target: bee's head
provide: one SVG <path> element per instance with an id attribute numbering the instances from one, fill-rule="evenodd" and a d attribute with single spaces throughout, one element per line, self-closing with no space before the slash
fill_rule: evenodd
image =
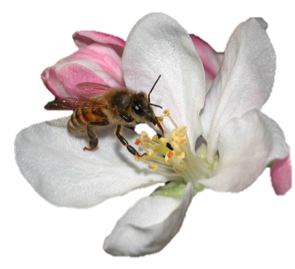
<path id="1" fill-rule="evenodd" d="M 150 95 L 161 76 L 162 75 L 160 75 L 154 84 L 149 93 L 148 96 L 144 93 L 140 93 L 136 94 L 132 104 L 132 109 L 133 113 L 140 119 L 137 121 L 151 122 L 155 125 L 159 126 L 157 127 L 161 130 L 163 137 L 164 135 L 163 129 L 162 127 L 154 113 L 153 108 L 150 106 L 154 106 L 162 108 L 161 106 L 150 103 Z"/>
<path id="2" fill-rule="evenodd" d="M 141 93 L 136 94 L 132 104 L 132 111 L 141 121 L 152 122 L 155 117 L 155 115 L 153 109 L 150 105 L 146 94 L 141 92 Z"/>

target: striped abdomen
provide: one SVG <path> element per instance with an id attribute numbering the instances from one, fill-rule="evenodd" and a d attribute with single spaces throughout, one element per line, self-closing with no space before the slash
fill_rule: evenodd
<path id="1" fill-rule="evenodd" d="M 81 109 L 75 109 L 68 123 L 68 128 L 69 132 L 75 135 L 82 135 L 86 134 L 86 128 L 88 123 L 93 122 L 100 122 L 102 126 L 103 125 L 107 125 L 108 124 L 108 120 L 106 115 L 98 108 L 85 108 Z"/>

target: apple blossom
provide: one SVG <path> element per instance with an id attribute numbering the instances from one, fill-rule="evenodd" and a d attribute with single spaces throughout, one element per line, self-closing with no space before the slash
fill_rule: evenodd
<path id="1" fill-rule="evenodd" d="M 148 91 L 159 74 L 163 75 L 157 86 L 157 93 L 153 97 L 153 102 L 160 104 L 165 108 L 163 123 L 165 127 L 165 137 L 156 137 L 150 138 L 143 132 L 139 139 L 142 148 L 149 153 L 149 157 L 140 162 L 136 162 L 115 139 L 107 129 L 99 133 L 103 140 L 96 152 L 82 152 L 85 141 L 68 135 L 65 129 L 67 118 L 32 126 L 20 132 L 16 138 L 15 147 L 16 159 L 22 173 L 40 195 L 53 204 L 61 206 L 89 207 L 116 195 L 121 195 L 133 189 L 158 183 L 167 183 L 163 187 L 159 188 L 150 196 L 142 199 L 137 203 L 120 219 L 112 232 L 105 240 L 104 249 L 112 255 L 138 256 L 156 252 L 164 248 L 179 231 L 192 198 L 200 191 L 209 188 L 218 191 L 240 192 L 251 185 L 264 170 L 266 166 L 273 162 L 284 170 L 278 161 L 288 157 L 289 150 L 282 131 L 278 125 L 259 110 L 267 100 L 273 86 L 275 67 L 275 52 L 266 33 L 266 23 L 261 19 L 250 19 L 238 26 L 229 40 L 221 64 L 221 57 L 197 38 L 189 35 L 175 20 L 163 14 L 148 14 L 138 22 L 132 30 L 124 46 L 122 42 L 104 35 L 97 42 L 91 33 L 78 38 L 79 54 L 83 55 L 82 50 L 100 46 L 96 50 L 99 59 L 95 66 L 87 56 L 81 60 L 77 60 L 76 56 L 70 56 L 62 60 L 44 73 L 43 78 L 46 86 L 58 97 L 70 95 L 75 97 L 80 95 L 73 86 L 81 80 L 90 81 L 96 76 L 95 82 L 102 81 L 108 85 L 115 84 L 125 85 L 131 89 Z M 107 64 L 99 54 L 101 50 L 110 54 L 105 60 L 113 63 Z M 134 133 L 126 129 L 127 140 L 135 139 Z M 277 178 L 279 172 L 274 165 L 272 178 Z M 63 75 L 69 71 L 71 75 L 69 84 Z M 285 177 L 291 182 L 291 173 L 286 173 Z M 83 67 L 77 70 L 78 80 L 75 75 L 77 64 Z M 197 49 L 200 41 L 205 49 Z M 210 84 L 215 78 L 210 88 L 206 84 Z M 285 187 L 284 194 L 290 186 Z M 145 162 L 149 162 L 150 170 Z"/>

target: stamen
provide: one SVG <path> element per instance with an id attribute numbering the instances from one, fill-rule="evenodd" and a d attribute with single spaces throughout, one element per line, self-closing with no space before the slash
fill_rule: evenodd
<path id="1" fill-rule="evenodd" d="M 163 112 L 164 116 L 169 117 L 170 116 L 170 112 L 169 109 L 165 109 Z"/>
<path id="2" fill-rule="evenodd" d="M 168 157 L 171 158 L 172 158 L 173 154 L 174 154 L 173 151 L 169 151 L 167 154 Z"/>
<path id="3" fill-rule="evenodd" d="M 162 143 L 166 145 L 166 144 L 170 142 L 170 138 L 168 137 L 163 137 L 165 138 L 161 137 L 160 140 Z"/>
<path id="4" fill-rule="evenodd" d="M 147 154 L 143 158 L 137 157 L 137 161 L 143 160 L 149 163 L 149 168 L 159 173 L 168 177 L 173 181 L 177 181 L 181 180 L 187 183 L 191 182 L 196 190 L 199 191 L 205 188 L 197 182 L 199 179 L 208 178 L 216 168 L 218 164 L 218 158 L 213 164 L 209 164 L 206 157 L 207 155 L 207 147 L 205 143 L 200 146 L 196 155 L 192 153 L 187 135 L 187 126 L 181 126 L 179 128 L 172 118 L 169 110 L 164 110 L 164 116 L 169 118 L 169 119 L 176 128 L 170 132 L 165 125 L 163 121 L 164 117 L 157 119 L 163 123 L 161 123 L 167 136 L 159 138 L 156 134 L 150 140 L 146 132 L 142 132 L 139 139 L 134 142 L 145 150 Z"/>
<path id="5" fill-rule="evenodd" d="M 159 136 L 155 135 L 152 137 L 152 141 L 157 142 L 158 137 Z"/>
<path id="6" fill-rule="evenodd" d="M 159 122 L 163 122 L 164 118 L 164 116 L 161 116 L 157 117 L 157 118 Z"/>
<path id="7" fill-rule="evenodd" d="M 143 159 L 138 155 L 136 155 L 135 158 L 135 160 L 139 162 L 140 161 Z"/>
<path id="8" fill-rule="evenodd" d="M 148 137 L 148 136 L 147 132 L 143 131 L 142 131 L 140 136 L 140 140 L 143 141 L 144 138 Z"/>
<path id="9" fill-rule="evenodd" d="M 153 170 L 157 170 L 158 168 L 158 166 L 153 163 L 150 163 L 149 168 L 151 168 Z"/>

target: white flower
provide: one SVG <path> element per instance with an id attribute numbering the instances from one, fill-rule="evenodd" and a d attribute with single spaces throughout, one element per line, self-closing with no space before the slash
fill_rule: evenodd
<path id="1" fill-rule="evenodd" d="M 219 191 L 241 191 L 253 183 L 269 163 L 277 159 L 283 159 L 289 155 L 289 149 L 285 142 L 283 133 L 277 124 L 259 111 L 268 98 L 273 85 L 275 69 L 275 54 L 273 48 L 265 31 L 266 25 L 262 19 L 250 19 L 238 26 L 231 37 L 227 46 L 220 71 L 214 81 L 207 95 L 203 65 L 187 32 L 174 20 L 164 14 L 149 14 L 139 21 L 130 33 L 123 54 L 122 65 L 125 82 L 128 88 L 136 90 L 148 90 L 158 76 L 163 75 L 152 98 L 153 102 L 169 109 L 174 120 L 180 126 L 184 126 L 179 137 L 186 138 L 187 142 L 177 142 L 174 147 L 180 145 L 180 150 L 185 154 L 171 162 L 159 161 L 160 168 L 156 171 L 150 170 L 144 162 L 135 162 L 133 158 L 111 134 L 112 130 L 106 130 L 100 133 L 101 142 L 96 152 L 82 152 L 86 141 L 69 136 L 64 127 L 67 119 L 35 125 L 22 131 L 17 137 L 15 144 L 16 159 L 22 173 L 40 195 L 52 203 L 61 206 L 88 207 L 114 196 L 123 194 L 133 189 L 161 182 L 173 181 L 149 197 L 142 199 L 129 210 L 119 221 L 111 234 L 105 240 L 104 249 L 113 255 L 139 256 L 159 251 L 166 245 L 180 229 L 188 207 L 195 194 L 206 187 Z M 195 153 L 195 143 L 201 135 L 207 142 Z M 165 124 L 171 139 L 174 126 L 168 120 Z M 128 140 L 133 139 L 131 132 L 124 131 Z"/>

